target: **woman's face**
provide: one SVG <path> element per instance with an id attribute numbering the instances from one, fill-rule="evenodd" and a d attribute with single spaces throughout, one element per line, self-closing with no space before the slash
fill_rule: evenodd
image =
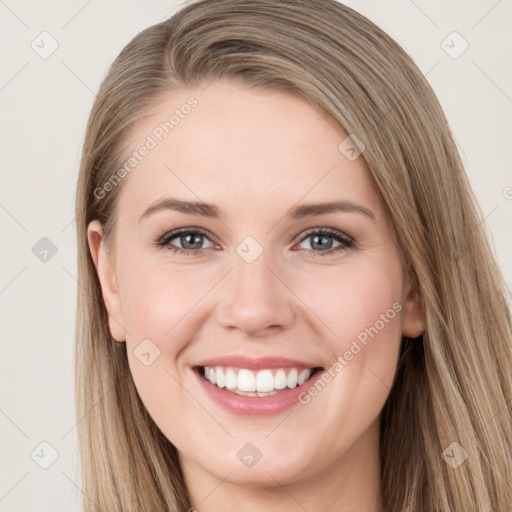
<path id="1" fill-rule="evenodd" d="M 169 95 L 154 114 L 132 132 L 129 142 L 137 162 L 124 179 L 119 199 L 113 253 L 107 254 L 100 239 L 101 228 L 96 221 L 89 225 L 89 244 L 99 273 L 113 337 L 120 342 L 125 341 L 132 375 L 142 401 L 159 428 L 178 449 L 181 463 L 195 475 L 210 475 L 214 483 L 223 480 L 254 485 L 292 482 L 322 474 L 349 461 L 376 461 L 379 415 L 393 383 L 402 334 L 416 338 L 422 331 L 418 294 L 404 278 L 400 256 L 380 199 L 374 192 L 363 160 L 349 144 L 346 133 L 331 124 L 303 100 L 282 92 L 257 90 L 219 80 L 204 89 Z M 205 380 L 203 366 L 210 366 L 213 383 Z M 338 203 L 339 209 L 307 206 Z M 241 396 L 249 394 L 256 388 L 262 396 Z"/>

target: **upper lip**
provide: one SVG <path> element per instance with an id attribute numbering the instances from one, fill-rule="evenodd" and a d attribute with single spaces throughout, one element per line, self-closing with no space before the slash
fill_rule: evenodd
<path id="1" fill-rule="evenodd" d="M 287 367 L 308 368 L 316 368 L 319 366 L 297 360 L 284 357 L 269 356 L 261 357 L 252 357 L 245 355 L 228 355 L 209 359 L 198 362 L 195 366 L 224 366 L 250 369 L 257 370 L 269 368 L 283 368 Z"/>

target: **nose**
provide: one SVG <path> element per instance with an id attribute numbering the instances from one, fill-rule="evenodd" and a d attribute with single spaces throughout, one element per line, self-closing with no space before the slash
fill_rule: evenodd
<path id="1" fill-rule="evenodd" d="M 230 329 L 236 329 L 252 337 L 263 337 L 271 331 L 284 329 L 290 326 L 294 319 L 293 294 L 287 286 L 286 280 L 272 267 L 276 267 L 263 251 L 259 258 L 249 264 L 235 252 L 234 257 L 234 267 L 226 278 L 222 289 L 225 299 L 221 299 L 217 305 L 217 321 L 224 327 Z"/>

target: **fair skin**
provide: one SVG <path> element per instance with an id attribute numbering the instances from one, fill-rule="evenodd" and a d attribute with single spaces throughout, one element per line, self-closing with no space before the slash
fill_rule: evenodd
<path id="1" fill-rule="evenodd" d="M 106 253 L 100 223 L 92 221 L 88 230 L 90 249 L 100 280 L 114 340 L 126 343 L 131 372 L 140 397 L 159 428 L 178 449 L 180 462 L 194 507 L 201 512 L 278 510 L 285 512 L 300 511 L 381 512 L 378 447 L 380 414 L 395 376 L 401 336 L 418 337 L 424 328 L 419 293 L 404 276 L 401 259 L 380 198 L 376 195 L 362 157 L 350 162 L 337 148 L 348 135 L 328 121 L 303 100 L 283 92 L 252 89 L 229 82 L 214 82 L 205 89 L 170 94 L 155 114 L 133 130 L 129 142 L 139 148 L 151 130 L 192 95 L 199 101 L 197 107 L 126 177 L 119 199 L 113 251 Z M 192 367 L 200 360 L 230 354 L 291 357 L 327 369 L 348 350 L 359 334 L 377 322 L 397 302 L 402 308 L 308 404 L 297 404 L 277 416 L 247 417 L 231 414 L 206 395 Z M 215 204 L 222 212 L 222 220 L 163 209 L 138 220 L 149 205 L 165 197 Z M 172 229 L 199 227 L 209 234 L 199 239 L 200 254 L 178 254 L 154 244 Z M 348 200 L 370 210 L 376 219 L 356 211 L 340 211 L 292 220 L 284 217 L 289 209 L 302 203 Z M 325 227 L 355 239 L 355 245 L 333 252 L 343 244 L 328 235 L 330 254 L 314 243 L 314 235 L 305 231 Z M 141 363 L 133 351 L 147 337 L 160 349 L 160 355 L 149 367 Z M 250 264 L 236 253 L 237 246 L 250 235 L 264 251 Z M 249 441 L 263 454 L 253 467 L 245 467 L 236 454 Z M 185 242 L 178 234 L 169 245 L 186 250 Z"/>

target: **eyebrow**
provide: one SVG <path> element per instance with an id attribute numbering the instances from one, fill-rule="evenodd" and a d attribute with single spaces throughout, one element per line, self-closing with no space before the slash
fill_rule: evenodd
<path id="1" fill-rule="evenodd" d="M 293 207 L 285 214 L 284 218 L 294 220 L 310 217 L 339 212 L 354 212 L 363 214 L 368 217 L 374 222 L 376 221 L 375 215 L 371 210 L 350 201 L 341 200 L 321 203 L 311 203 L 303 204 Z M 165 210 L 171 210 L 186 214 L 222 220 L 223 216 L 217 206 L 203 202 L 191 201 L 185 201 L 174 198 L 167 197 L 156 202 L 149 206 L 140 217 L 139 222 L 150 215 L 158 211 Z"/>

